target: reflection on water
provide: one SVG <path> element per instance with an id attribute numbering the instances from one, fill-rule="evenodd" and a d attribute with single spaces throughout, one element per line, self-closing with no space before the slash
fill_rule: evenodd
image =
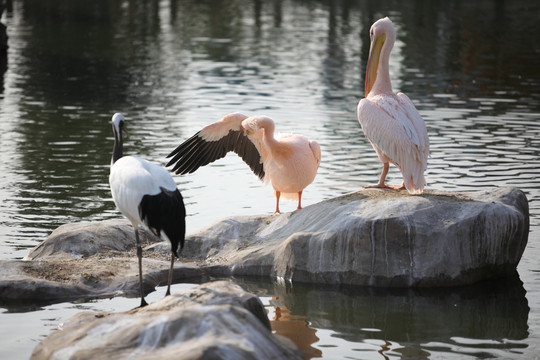
<path id="1" fill-rule="evenodd" d="M 322 351 L 314 347 L 313 344 L 317 343 L 320 339 L 317 337 L 315 328 L 311 327 L 309 323 L 304 315 L 296 316 L 292 315 L 288 308 L 280 304 L 279 297 L 275 296 L 270 302 L 271 306 L 272 314 L 269 314 L 270 321 L 273 332 L 290 339 L 302 350 L 303 357 L 308 359 L 311 358 L 321 357 Z"/>
<path id="2" fill-rule="evenodd" d="M 480 357 L 489 358 L 500 356 L 507 359 L 511 354 L 521 355 L 528 346 L 524 341 L 529 335 L 528 319 L 530 311 L 522 283 L 516 274 L 497 282 L 490 282 L 461 288 L 432 290 L 392 289 L 324 286 L 313 284 L 294 284 L 270 281 L 263 278 L 232 278 L 234 282 L 246 290 L 259 296 L 266 308 L 274 333 L 288 337 L 301 348 L 305 358 L 375 358 L 370 353 L 379 353 L 384 358 L 454 358 Z M 57 325 L 79 311 L 123 311 L 137 305 L 137 299 L 113 298 L 80 303 L 51 305 L 3 304 L 6 310 L 3 317 L 14 318 L 17 314 L 26 319 L 24 324 L 13 325 L 23 333 L 45 335 Z M 148 296 L 148 300 L 152 302 L 162 298 L 166 289 L 164 285 Z M 195 284 L 174 284 L 172 292 L 189 288 Z M 14 346 L 10 343 L 4 350 L 4 354 L 9 355 Z M 44 324 L 47 328 L 43 332 L 35 331 Z M 201 279 L 200 281 L 211 281 L 217 279 Z"/>
<path id="3" fill-rule="evenodd" d="M 275 119 L 278 131 L 300 133 L 319 142 L 324 156 L 315 182 L 304 191 L 303 201 L 306 206 L 378 181 L 380 165 L 370 145 L 361 132 L 354 110 L 363 93 L 363 79 L 369 47 L 369 26 L 378 18 L 389 15 L 399 31 L 390 64 L 393 87 L 408 94 L 427 123 L 432 149 L 426 176 L 429 189 L 469 190 L 495 186 L 513 186 L 524 190 L 530 200 L 531 226 L 530 241 L 518 270 L 523 287 L 491 288 L 470 296 L 469 290 L 429 294 L 305 289 L 267 291 L 276 329 L 306 334 L 299 340 L 308 356 L 365 358 L 420 357 L 442 353 L 447 359 L 472 354 L 519 358 L 521 345 L 531 349 L 540 347 L 540 288 L 539 284 L 540 196 L 540 68 L 538 64 L 539 4 L 528 1 L 352 1 L 236 0 L 232 1 L 156 0 L 142 2 L 126 0 L 66 1 L 10 0 L 0 22 L 7 25 L 10 46 L 5 62 L 0 61 L 0 259 L 21 258 L 57 226 L 76 221 L 105 219 L 119 216 L 111 200 L 107 182 L 112 144 L 110 116 L 119 110 L 127 114 L 131 136 L 125 144 L 126 154 L 137 154 L 162 164 L 172 148 L 203 126 L 230 112 L 263 113 Z M 186 200 L 188 233 L 228 215 L 271 213 L 274 202 L 271 189 L 262 185 L 237 157 L 231 155 L 190 175 L 175 178 Z M 401 183 L 400 174 L 393 168 L 388 176 L 389 183 Z M 284 202 L 283 211 L 292 211 L 296 205 Z M 27 342 L 16 351 L 28 351 Z"/>
<path id="4" fill-rule="evenodd" d="M 389 356 L 398 352 L 411 354 L 421 349 L 424 354 L 452 352 L 458 346 L 462 354 L 493 356 L 502 350 L 519 354 L 527 345 L 521 341 L 528 337 L 528 322 L 529 308 L 522 283 L 516 275 L 502 281 L 485 283 L 476 286 L 441 290 L 422 290 L 400 289 L 389 290 L 373 288 L 336 288 L 306 284 L 263 284 L 244 279 L 235 279 L 241 286 L 260 296 L 272 296 L 267 307 L 273 330 L 277 333 L 292 338 L 303 350 L 307 358 L 321 356 L 321 349 L 335 342 L 333 338 L 341 339 L 358 347 L 372 348 L 373 344 L 380 344 L 379 351 Z M 330 330 L 329 338 L 320 335 L 329 334 L 323 330 Z M 393 340 L 390 345 L 383 340 Z"/>

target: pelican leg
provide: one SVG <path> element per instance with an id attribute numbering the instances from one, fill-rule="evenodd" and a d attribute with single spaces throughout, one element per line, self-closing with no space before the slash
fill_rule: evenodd
<path id="1" fill-rule="evenodd" d="M 383 169 L 380 176 L 379 182 L 377 185 L 377 186 L 382 187 L 386 187 L 385 182 L 386 177 L 389 170 L 389 162 L 385 162 L 383 165 Z"/>
<path id="2" fill-rule="evenodd" d="M 302 208 L 301 203 L 302 191 L 299 191 L 298 194 L 298 205 L 297 210 L 303 209 Z"/>
<path id="3" fill-rule="evenodd" d="M 173 275 L 174 263 L 175 259 L 175 255 L 171 253 L 171 261 L 168 278 L 168 285 L 167 290 L 165 296 L 171 295 L 170 294 L 170 289 L 172 281 Z"/>
<path id="4" fill-rule="evenodd" d="M 403 190 L 405 189 L 405 185 L 404 181 L 400 184 L 402 185 L 398 185 L 388 186 L 387 187 L 397 190 Z"/>
<path id="5" fill-rule="evenodd" d="M 385 162 L 384 164 L 383 162 L 383 168 L 380 177 L 379 182 L 375 185 L 371 185 L 364 187 L 367 188 L 392 188 L 392 187 L 385 184 L 385 180 L 389 169 L 389 162 Z"/>
<path id="6" fill-rule="evenodd" d="M 142 271 L 142 249 L 139 237 L 138 231 L 138 227 L 135 227 L 136 244 L 137 248 L 137 253 L 139 269 L 139 287 L 141 300 L 141 304 L 140 307 L 144 307 L 144 306 L 148 305 L 144 298 L 143 282 Z"/>
<path id="7" fill-rule="evenodd" d="M 276 190 L 275 192 L 276 198 L 276 208 L 275 213 L 279 214 L 281 213 L 279 209 L 279 201 L 281 193 L 280 192 Z"/>

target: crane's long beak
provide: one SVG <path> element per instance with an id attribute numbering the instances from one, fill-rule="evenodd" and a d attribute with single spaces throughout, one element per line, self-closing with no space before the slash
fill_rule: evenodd
<path id="1" fill-rule="evenodd" d="M 386 35 L 384 34 L 374 38 L 371 43 L 367 66 L 366 68 L 365 87 L 365 92 L 364 96 L 367 97 L 373 86 L 376 80 L 379 64 L 380 55 L 381 51 L 386 39 Z"/>
<path id="2" fill-rule="evenodd" d="M 125 134 L 127 139 L 128 137 L 129 139 L 129 133 L 126 126 L 125 127 L 125 123 L 122 127 L 122 130 Z"/>

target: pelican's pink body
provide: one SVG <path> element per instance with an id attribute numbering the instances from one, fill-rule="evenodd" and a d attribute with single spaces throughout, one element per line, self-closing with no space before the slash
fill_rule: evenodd
<path id="1" fill-rule="evenodd" d="M 357 116 L 363 131 L 375 150 L 380 161 L 384 164 L 383 169 L 379 182 L 375 187 L 390 187 L 385 184 L 385 178 L 388 171 L 389 162 L 397 165 L 403 176 L 403 185 L 410 194 L 417 194 L 423 191 L 425 184 L 424 172 L 427 167 L 427 161 L 429 154 L 429 140 L 425 123 L 409 98 L 403 93 L 394 93 L 391 85 L 389 71 L 389 56 L 395 41 L 395 30 L 393 24 L 387 17 L 374 23 L 370 30 L 371 44 L 366 74 L 365 98 L 358 103 Z"/>

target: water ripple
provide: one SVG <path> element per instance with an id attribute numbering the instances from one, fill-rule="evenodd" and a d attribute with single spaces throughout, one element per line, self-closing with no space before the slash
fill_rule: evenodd
<path id="1" fill-rule="evenodd" d="M 432 150 L 426 173 L 427 189 L 470 190 L 509 186 L 523 189 L 529 200 L 531 223 L 530 241 L 519 269 L 528 292 L 526 301 L 538 312 L 540 289 L 534 270 L 538 270 L 540 211 L 540 77 L 538 73 L 538 48 L 522 35 L 540 33 L 534 5 L 527 3 L 528 11 L 513 3 L 467 2 L 456 6 L 437 1 L 419 11 L 413 2 L 375 4 L 360 2 L 248 2 L 159 1 L 155 4 L 100 0 L 62 3 L 16 1 L 2 21 L 8 26 L 10 44 L 7 69 L 0 80 L 0 259 L 21 258 L 55 228 L 65 223 L 121 217 L 109 196 L 108 177 L 113 138 L 110 123 L 112 113 L 119 111 L 126 113 L 130 135 L 125 144 L 125 154 L 136 154 L 163 165 L 171 149 L 207 124 L 232 111 L 267 115 L 275 119 L 278 132 L 300 133 L 319 142 L 323 153 L 318 176 L 304 192 L 304 206 L 377 183 L 382 165 L 361 130 L 355 114 L 358 101 L 363 95 L 363 78 L 369 47 L 369 23 L 378 16 L 390 15 L 399 31 L 390 64 L 393 87 L 410 95 L 426 122 Z M 324 339 L 312 346 L 326 356 L 360 356 L 473 358 L 478 357 L 520 357 L 521 353 L 529 354 L 519 340 L 460 336 L 411 344 L 405 339 L 387 336 L 394 327 L 384 324 L 373 326 L 377 316 L 357 321 L 354 326 L 342 327 L 352 315 L 347 313 L 330 325 L 335 307 L 329 305 L 315 315 L 304 309 L 316 334 Z M 261 184 L 239 157 L 230 155 L 190 175 L 174 177 L 187 203 L 189 234 L 226 216 L 273 212 L 274 202 L 272 187 Z M 531 347 L 538 347 L 539 319 L 531 318 Z M 401 182 L 401 174 L 392 166 L 387 180 L 395 185 Z M 292 211 L 296 205 L 286 202 L 281 209 Z M 342 307 L 351 309 L 358 305 L 352 300 Z M 475 15 L 481 11 L 486 21 L 479 21 Z M 426 326 L 432 334 L 439 327 Z"/>

